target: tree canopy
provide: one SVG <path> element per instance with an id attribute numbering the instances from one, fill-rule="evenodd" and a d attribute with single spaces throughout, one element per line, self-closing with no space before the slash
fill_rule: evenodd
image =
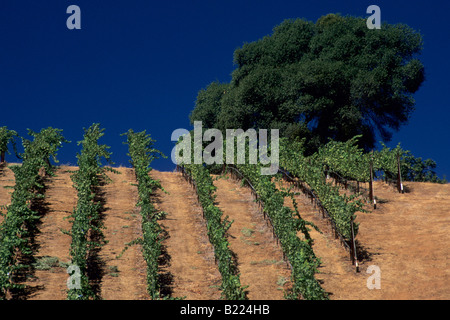
<path id="1" fill-rule="evenodd" d="M 385 142 L 390 140 L 393 132 L 406 123 L 414 109 L 415 102 L 413 96 L 425 79 L 424 67 L 418 58 L 422 48 L 422 36 L 404 24 L 392 24 L 383 23 L 381 29 L 367 29 L 366 19 L 332 14 L 319 18 L 315 23 L 302 19 L 286 20 L 273 29 L 273 33 L 257 41 L 245 44 L 234 52 L 235 67 L 230 83 L 213 82 L 199 92 L 194 109 L 190 116 L 191 122 L 202 121 L 205 128 L 241 128 L 245 130 L 251 128 L 280 129 L 280 135 L 287 137 L 306 137 L 310 147 L 314 149 L 327 142 L 329 138 L 340 141 L 344 141 L 361 134 L 360 147 L 367 149 L 373 148 L 379 136 Z"/>

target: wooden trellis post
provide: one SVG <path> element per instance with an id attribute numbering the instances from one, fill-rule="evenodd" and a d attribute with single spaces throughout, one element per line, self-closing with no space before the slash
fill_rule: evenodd
<path id="1" fill-rule="evenodd" d="M 370 162 L 370 166 L 369 170 L 370 172 L 369 189 L 369 198 L 372 203 L 373 203 L 374 207 L 375 210 L 376 208 L 376 200 L 374 199 L 373 190 L 373 152 L 372 155 Z"/>
<path id="2" fill-rule="evenodd" d="M 353 215 L 351 218 L 351 250 L 350 250 L 352 257 L 351 256 L 352 264 L 355 265 L 356 271 L 357 272 L 359 272 L 359 268 L 357 256 L 356 244 L 355 240 L 354 231 L 354 224 Z"/>
<path id="3" fill-rule="evenodd" d="M 397 157 L 398 174 L 397 177 L 397 188 L 399 192 L 399 193 L 403 193 L 403 187 L 401 173 L 400 152 L 399 154 L 398 152 Z"/>

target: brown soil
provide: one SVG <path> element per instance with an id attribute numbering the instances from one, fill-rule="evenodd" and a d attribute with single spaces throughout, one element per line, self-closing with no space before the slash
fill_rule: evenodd
<path id="1" fill-rule="evenodd" d="M 15 179 L 13 171 L 7 167 L 9 165 L 5 163 L 0 165 L 0 211 L 6 214 L 6 210 L 5 206 L 9 205 L 11 201 L 11 195 L 13 191 L 12 187 L 14 187 Z M 0 215 L 0 224 L 3 220 L 3 216 Z"/>
<path id="2" fill-rule="evenodd" d="M 405 182 L 406 194 L 400 194 L 382 182 L 376 182 L 374 186 L 375 195 L 378 199 L 377 209 L 369 213 L 358 213 L 356 222 L 360 224 L 357 237 L 360 272 L 356 273 L 348 254 L 336 239 L 327 224 L 304 196 L 296 196 L 303 219 L 314 222 L 323 233 L 311 229 L 315 252 L 322 262 L 317 277 L 332 299 L 450 299 L 450 233 L 450 185 Z M 155 199 L 157 207 L 167 213 L 166 219 L 159 221 L 169 236 L 164 242 L 166 263 L 161 269 L 164 291 L 175 297 L 184 297 L 194 300 L 219 300 L 221 278 L 214 260 L 213 249 L 208 239 L 205 223 L 194 191 L 179 173 L 151 171 L 151 175 L 160 181 L 169 194 L 158 191 Z M 138 210 L 135 206 L 137 199 L 136 183 L 132 169 L 117 168 L 122 174 L 107 173 L 113 182 L 101 187 L 104 201 L 103 221 L 105 226 L 104 234 L 108 243 L 98 251 L 98 284 L 100 297 L 107 300 L 124 299 L 149 299 L 146 290 L 146 267 L 139 245 L 132 245 L 120 258 L 116 258 L 129 242 L 141 236 L 141 222 Z M 283 289 L 289 289 L 290 271 L 282 260 L 282 253 L 257 206 L 253 201 L 249 189 L 230 179 L 222 178 L 214 182 L 217 187 L 217 204 L 233 223 L 229 231 L 230 249 L 236 254 L 242 285 L 248 285 L 248 299 L 283 299 Z M 53 257 L 61 263 L 68 263 L 71 237 L 61 232 L 72 228 L 68 218 L 76 204 L 77 196 L 68 171 L 77 167 L 60 166 L 56 172 L 57 176 L 48 181 L 42 219 L 35 239 L 37 247 L 36 258 Z M 46 270 L 36 270 L 27 281 L 28 289 L 25 299 L 66 300 L 67 278 L 66 265 L 56 265 Z M 10 204 L 11 190 L 2 187 L 14 185 L 14 173 L 4 166 L 0 171 L 0 206 Z M 381 268 L 381 289 L 367 289 L 367 280 L 371 275 L 365 272 L 371 264 Z"/>
<path id="3" fill-rule="evenodd" d="M 218 287 L 221 283 L 221 277 L 214 260 L 213 248 L 208 239 L 207 230 L 195 192 L 179 173 L 154 171 L 150 172 L 153 178 L 161 181 L 162 186 L 169 194 L 158 190 L 156 200 L 158 209 L 167 213 L 166 219 L 160 221 L 169 236 L 164 242 L 167 259 L 167 264 L 162 271 L 162 277 L 166 280 L 164 291 L 174 297 L 185 297 L 190 300 L 216 300 L 220 298 L 220 292 Z"/>
<path id="4" fill-rule="evenodd" d="M 311 222 L 320 230 L 318 231 L 312 227 L 308 227 L 309 233 L 313 241 L 313 249 L 316 256 L 320 259 L 321 263 L 316 276 L 320 283 L 331 299 L 346 298 L 345 296 L 341 296 L 342 290 L 347 291 L 347 282 L 353 284 L 357 278 L 357 273 L 355 276 L 355 267 L 351 264 L 350 256 L 338 239 L 336 238 L 330 225 L 326 219 L 322 218 L 322 216 L 309 199 L 300 192 L 301 194 L 295 197 L 300 215 L 304 220 Z M 293 204 L 291 199 L 285 198 L 285 205 L 293 208 Z M 300 238 L 305 239 L 301 231 L 297 234 Z M 292 191 L 300 191 L 293 189 Z"/>
<path id="5" fill-rule="evenodd" d="M 356 273 L 350 261 L 349 255 L 334 237 L 329 226 L 319 215 L 316 210 L 312 210 L 309 200 L 302 196 L 297 197 L 302 217 L 316 224 L 324 234 L 312 230 L 311 235 L 315 242 L 313 249 L 323 262 L 316 277 L 323 282 L 322 287 L 329 293 L 331 299 L 388 299 L 450 299 L 450 266 L 449 262 L 450 250 L 450 237 L 448 230 L 450 223 L 450 185 L 443 185 L 427 183 L 404 183 L 409 193 L 399 194 L 392 187 L 380 182 L 374 182 L 375 195 L 378 199 L 377 209 L 369 213 L 358 213 L 359 232 L 356 238 L 357 242 L 360 272 Z M 377 265 L 381 271 L 381 289 L 368 289 L 367 285 L 368 279 L 372 274 L 365 273 L 370 265 Z"/>
<path id="6" fill-rule="evenodd" d="M 55 177 L 51 178 L 47 184 L 48 188 L 45 193 L 46 211 L 40 221 L 39 232 L 36 236 L 37 251 L 34 256 L 38 260 L 47 257 L 55 258 L 62 263 L 70 263 L 70 249 L 71 239 L 70 235 L 64 234 L 61 230 L 70 231 L 71 224 L 68 218 L 71 214 L 76 204 L 77 195 L 70 177 L 71 173 L 68 171 L 75 171 L 78 167 L 72 167 L 62 166 L 57 168 Z M 28 287 L 26 299 L 35 300 L 62 300 L 66 299 L 67 293 L 67 280 L 69 276 L 66 269 L 65 265 L 61 266 L 58 263 L 46 270 L 36 270 L 33 276 L 26 284 Z"/>
<path id="7" fill-rule="evenodd" d="M 141 236 L 139 213 L 136 209 L 137 191 L 130 183 L 136 183 L 131 169 L 123 168 L 116 168 L 121 174 L 107 173 L 113 182 L 100 187 L 100 191 L 103 195 L 104 202 L 103 221 L 105 228 L 103 232 L 107 242 L 99 251 L 96 265 L 98 269 L 94 277 L 98 294 L 102 299 L 121 300 L 133 300 L 146 299 L 148 296 L 146 292 L 146 268 L 139 245 L 132 246 L 125 252 L 121 258 L 117 258 L 127 243 Z M 20 297 L 35 300 L 64 300 L 67 296 L 67 280 L 69 276 L 66 269 L 70 260 L 70 253 L 71 237 L 60 230 L 71 230 L 71 224 L 68 218 L 76 205 L 77 195 L 68 171 L 76 171 L 77 167 L 63 167 L 58 168 L 56 177 L 50 179 L 46 193 L 46 199 L 48 210 L 41 220 L 40 231 L 36 238 L 38 249 L 35 255 L 38 260 L 44 257 L 53 257 L 67 265 L 54 265 L 47 270 L 36 270 L 32 278 L 26 283 L 28 287 L 26 297 Z"/>
<path id="8" fill-rule="evenodd" d="M 127 168 L 115 168 L 121 174 L 108 173 L 108 177 L 113 180 L 100 188 L 104 193 L 103 197 L 105 201 L 103 216 L 103 221 L 105 229 L 103 233 L 107 242 L 100 250 L 99 256 L 102 272 L 100 287 L 101 289 L 101 298 L 107 300 L 137 300 L 150 299 L 146 289 L 146 264 L 142 254 L 142 246 L 137 244 L 129 246 L 127 246 L 130 242 L 142 237 L 141 220 L 138 207 L 136 205 L 138 198 L 135 175 L 133 169 Z M 126 246 L 128 249 L 123 252 Z"/>
<path id="9" fill-rule="evenodd" d="M 253 300 L 283 300 L 285 290 L 289 289 L 290 271 L 283 259 L 282 251 L 273 236 L 272 228 L 267 223 L 253 200 L 252 195 L 249 189 L 241 186 L 239 182 L 232 180 L 228 175 L 213 182 L 217 189 L 216 193 L 218 206 L 233 224 L 229 230 L 229 236 L 230 248 L 237 258 L 239 272 L 242 285 L 248 285 L 248 299 Z"/>

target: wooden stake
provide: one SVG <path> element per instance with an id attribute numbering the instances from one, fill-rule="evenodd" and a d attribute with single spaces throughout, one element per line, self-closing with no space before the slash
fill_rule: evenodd
<path id="1" fill-rule="evenodd" d="M 359 267 L 357 258 L 356 247 L 355 239 L 354 234 L 354 228 L 353 215 L 351 218 L 351 248 L 352 248 L 351 250 L 353 254 L 352 259 L 352 264 L 355 265 L 356 271 L 357 272 L 359 272 Z"/>
<path id="2" fill-rule="evenodd" d="M 376 203 L 374 202 L 373 187 L 373 159 L 371 159 L 370 164 L 370 172 L 369 189 L 369 198 L 371 202 Z M 376 205 L 375 206 L 376 208 Z"/>
<path id="3" fill-rule="evenodd" d="M 402 180 L 401 175 L 401 168 L 400 159 L 400 155 L 398 152 L 397 157 L 398 170 L 397 181 L 397 188 L 399 192 L 400 193 L 404 193 L 403 188 Z"/>

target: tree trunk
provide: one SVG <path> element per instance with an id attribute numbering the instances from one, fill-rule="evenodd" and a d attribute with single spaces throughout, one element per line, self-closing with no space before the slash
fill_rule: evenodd
<path id="1" fill-rule="evenodd" d="M 5 162 L 5 151 L 1 151 L 0 162 L 1 163 Z"/>

